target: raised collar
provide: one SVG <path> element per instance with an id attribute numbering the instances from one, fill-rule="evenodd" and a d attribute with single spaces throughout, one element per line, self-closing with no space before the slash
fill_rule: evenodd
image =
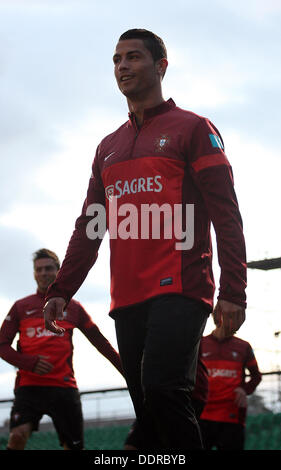
<path id="1" fill-rule="evenodd" d="M 37 289 L 36 293 L 38 297 L 43 298 L 45 298 L 46 293 L 43 293 L 41 292 Z"/>
<path id="2" fill-rule="evenodd" d="M 162 114 L 176 107 L 176 105 L 172 98 L 169 99 L 154 107 L 144 109 L 144 121 L 157 115 Z M 134 122 L 134 113 L 129 112 L 128 115 L 131 122 Z"/>
<path id="3" fill-rule="evenodd" d="M 221 339 L 214 335 L 212 331 L 212 333 L 210 335 L 211 338 L 218 343 L 222 343 L 227 342 L 231 340 L 232 340 L 233 336 L 234 335 L 227 337 Z"/>

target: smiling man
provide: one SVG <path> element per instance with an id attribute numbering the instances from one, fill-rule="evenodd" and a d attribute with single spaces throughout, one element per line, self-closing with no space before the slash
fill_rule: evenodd
<path id="1" fill-rule="evenodd" d="M 73 348 L 72 337 L 74 327 L 79 328 L 92 344 L 122 373 L 122 369 L 118 353 L 113 348 L 83 308 L 81 304 L 73 299 L 61 314 L 61 320 L 65 331 L 59 337 L 45 328 L 43 314 L 44 299 L 48 286 L 54 281 L 60 265 L 59 259 L 55 253 L 46 249 L 41 249 L 33 254 L 34 276 L 37 286 L 37 292 L 15 302 L 5 319 L 0 330 L 0 357 L 19 369 L 17 374 L 15 386 L 15 400 L 11 411 L 10 428 L 10 433 L 7 450 L 23 450 L 32 432 L 38 429 L 39 422 L 44 414 L 49 415 L 53 421 L 59 436 L 60 442 L 64 449 L 78 450 L 83 449 L 83 419 L 80 398 L 74 374 L 72 363 Z M 11 345 L 18 332 L 19 336 L 16 351 Z"/>
<path id="2" fill-rule="evenodd" d="M 95 210 L 103 208 L 110 234 L 111 266 L 111 299 L 110 316 L 114 318 L 120 355 L 129 391 L 135 408 L 143 449 L 202 449 L 200 432 L 191 403 L 191 396 L 194 385 L 199 344 L 209 313 L 213 310 L 214 283 L 212 268 L 211 221 L 215 227 L 221 272 L 219 297 L 214 315 L 217 324 L 222 324 L 230 332 L 236 331 L 245 320 L 246 257 L 241 218 L 233 185 L 232 170 L 224 152 L 223 142 L 217 129 L 208 119 L 177 107 L 172 98 L 165 102 L 162 92 L 162 81 L 168 65 L 166 48 L 161 38 L 148 30 L 133 28 L 120 36 L 113 57 L 115 78 L 122 94 L 126 97 L 129 110 L 129 120 L 100 142 L 92 167 L 92 174 L 82 212 L 77 221 L 64 261 L 56 279 L 48 291 L 44 310 L 46 328 L 55 333 L 62 333 L 64 328 L 56 322 L 63 309 L 83 282 L 96 260 L 102 238 L 89 230 Z M 180 207 L 181 230 L 167 233 L 159 208 Z M 148 236 L 142 213 L 149 205 L 158 208 L 159 237 Z M 177 243 L 188 227 L 194 229 L 188 245 Z M 123 229 L 112 234 L 110 228 L 113 217 Z M 134 213 L 134 217 L 126 218 L 127 212 Z M 190 219 L 186 207 L 192 207 Z M 172 225 L 177 214 L 172 211 Z"/>
<path id="3" fill-rule="evenodd" d="M 154 56 L 145 44 L 145 40 L 137 39 L 121 39 L 129 36 L 123 35 L 117 45 L 115 53 L 113 57 L 115 75 L 118 86 L 120 90 L 127 98 L 130 112 L 134 114 L 139 127 L 143 121 L 143 113 L 144 109 L 153 107 L 164 101 L 161 87 L 159 87 L 159 83 L 164 77 L 168 63 L 167 58 L 162 55 L 166 54 L 164 45 L 159 42 L 158 51 L 155 47 Z"/>

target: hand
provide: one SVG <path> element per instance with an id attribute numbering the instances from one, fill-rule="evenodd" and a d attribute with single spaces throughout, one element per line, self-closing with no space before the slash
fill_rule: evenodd
<path id="1" fill-rule="evenodd" d="M 235 398 L 235 403 L 238 407 L 245 408 L 247 407 L 247 396 L 245 390 L 241 387 L 237 387 L 234 391 L 236 395 Z"/>
<path id="2" fill-rule="evenodd" d="M 43 311 L 45 322 L 45 328 L 56 334 L 61 334 L 66 330 L 56 324 L 56 319 L 61 316 L 62 316 L 64 307 L 65 307 L 65 303 L 66 303 L 64 299 L 60 297 L 54 297 L 49 300 L 45 305 L 43 309 Z"/>
<path id="3" fill-rule="evenodd" d="M 215 323 L 217 327 L 223 327 L 225 336 L 230 336 L 234 334 L 238 330 L 245 320 L 245 309 L 242 307 L 230 302 L 223 300 L 218 300 L 218 301 L 213 313 L 213 318 Z"/>
<path id="4" fill-rule="evenodd" d="M 39 359 L 36 364 L 33 370 L 33 372 L 40 375 L 44 375 L 48 373 L 52 370 L 53 366 L 52 364 L 45 360 L 46 358 L 47 360 L 49 356 L 47 356 L 39 355 Z"/>

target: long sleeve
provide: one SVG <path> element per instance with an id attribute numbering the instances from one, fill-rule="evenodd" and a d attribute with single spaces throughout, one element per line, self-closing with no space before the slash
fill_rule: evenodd
<path id="1" fill-rule="evenodd" d="M 223 149 L 223 142 L 217 129 L 206 119 L 201 119 L 193 134 L 190 165 L 193 178 L 203 197 L 210 219 L 213 224 L 216 234 L 218 259 L 221 270 L 219 292 L 219 299 L 224 299 L 242 306 L 246 306 L 246 252 L 242 221 L 234 188 L 232 170 Z"/>
<path id="2" fill-rule="evenodd" d="M 92 320 L 85 310 L 81 306 L 80 313 L 80 324 L 79 328 L 81 332 L 85 335 L 90 342 L 105 358 L 109 360 L 118 371 L 123 375 L 123 371 L 119 354 L 118 353 L 104 336 L 101 332 L 96 324 Z"/>
<path id="3" fill-rule="evenodd" d="M 261 382 L 262 378 L 254 353 L 249 343 L 248 346 L 247 357 L 245 363 L 245 368 L 249 371 L 250 375 L 250 380 L 242 384 L 242 389 L 243 387 L 246 392 L 248 396 L 249 395 L 253 393 L 259 384 Z"/>
<path id="4" fill-rule="evenodd" d="M 23 370 L 32 371 L 34 367 L 38 360 L 38 356 L 31 356 L 20 352 L 15 350 L 11 345 L 15 337 L 19 330 L 19 326 L 17 309 L 16 304 L 14 304 L 5 319 L 1 327 L 0 332 L 0 357 L 7 362 L 16 367 Z"/>
<path id="5" fill-rule="evenodd" d="M 104 208 L 105 202 L 104 190 L 98 166 L 98 148 L 93 165 L 93 171 L 89 183 L 86 200 L 83 205 L 82 212 L 76 221 L 74 231 L 70 240 L 64 260 L 55 281 L 49 288 L 46 297 L 46 301 L 52 297 L 63 297 L 68 302 L 80 287 L 84 281 L 89 271 L 92 267 L 97 259 L 99 247 L 102 240 L 100 236 L 94 239 L 89 237 L 87 233 L 87 229 L 89 222 L 93 219 L 93 215 L 88 215 L 88 208 L 93 204 L 98 204 Z"/>

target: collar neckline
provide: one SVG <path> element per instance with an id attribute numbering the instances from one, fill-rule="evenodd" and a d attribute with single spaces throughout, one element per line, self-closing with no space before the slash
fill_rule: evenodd
<path id="1" fill-rule="evenodd" d="M 210 335 L 214 340 L 220 343 L 229 341 L 232 338 L 234 337 L 232 336 L 222 338 L 218 338 L 217 336 L 213 334 L 213 331 Z"/>
<path id="2" fill-rule="evenodd" d="M 171 98 L 166 101 L 164 101 L 158 105 L 153 107 L 144 109 L 144 115 L 143 119 L 144 121 L 157 115 L 162 114 L 176 107 L 176 105 L 172 98 Z M 128 114 L 131 121 L 133 121 L 135 114 L 130 112 Z"/>
<path id="3" fill-rule="evenodd" d="M 45 296 L 46 294 L 41 292 L 37 289 L 36 293 L 38 297 L 39 296 L 41 298 L 45 298 Z"/>

